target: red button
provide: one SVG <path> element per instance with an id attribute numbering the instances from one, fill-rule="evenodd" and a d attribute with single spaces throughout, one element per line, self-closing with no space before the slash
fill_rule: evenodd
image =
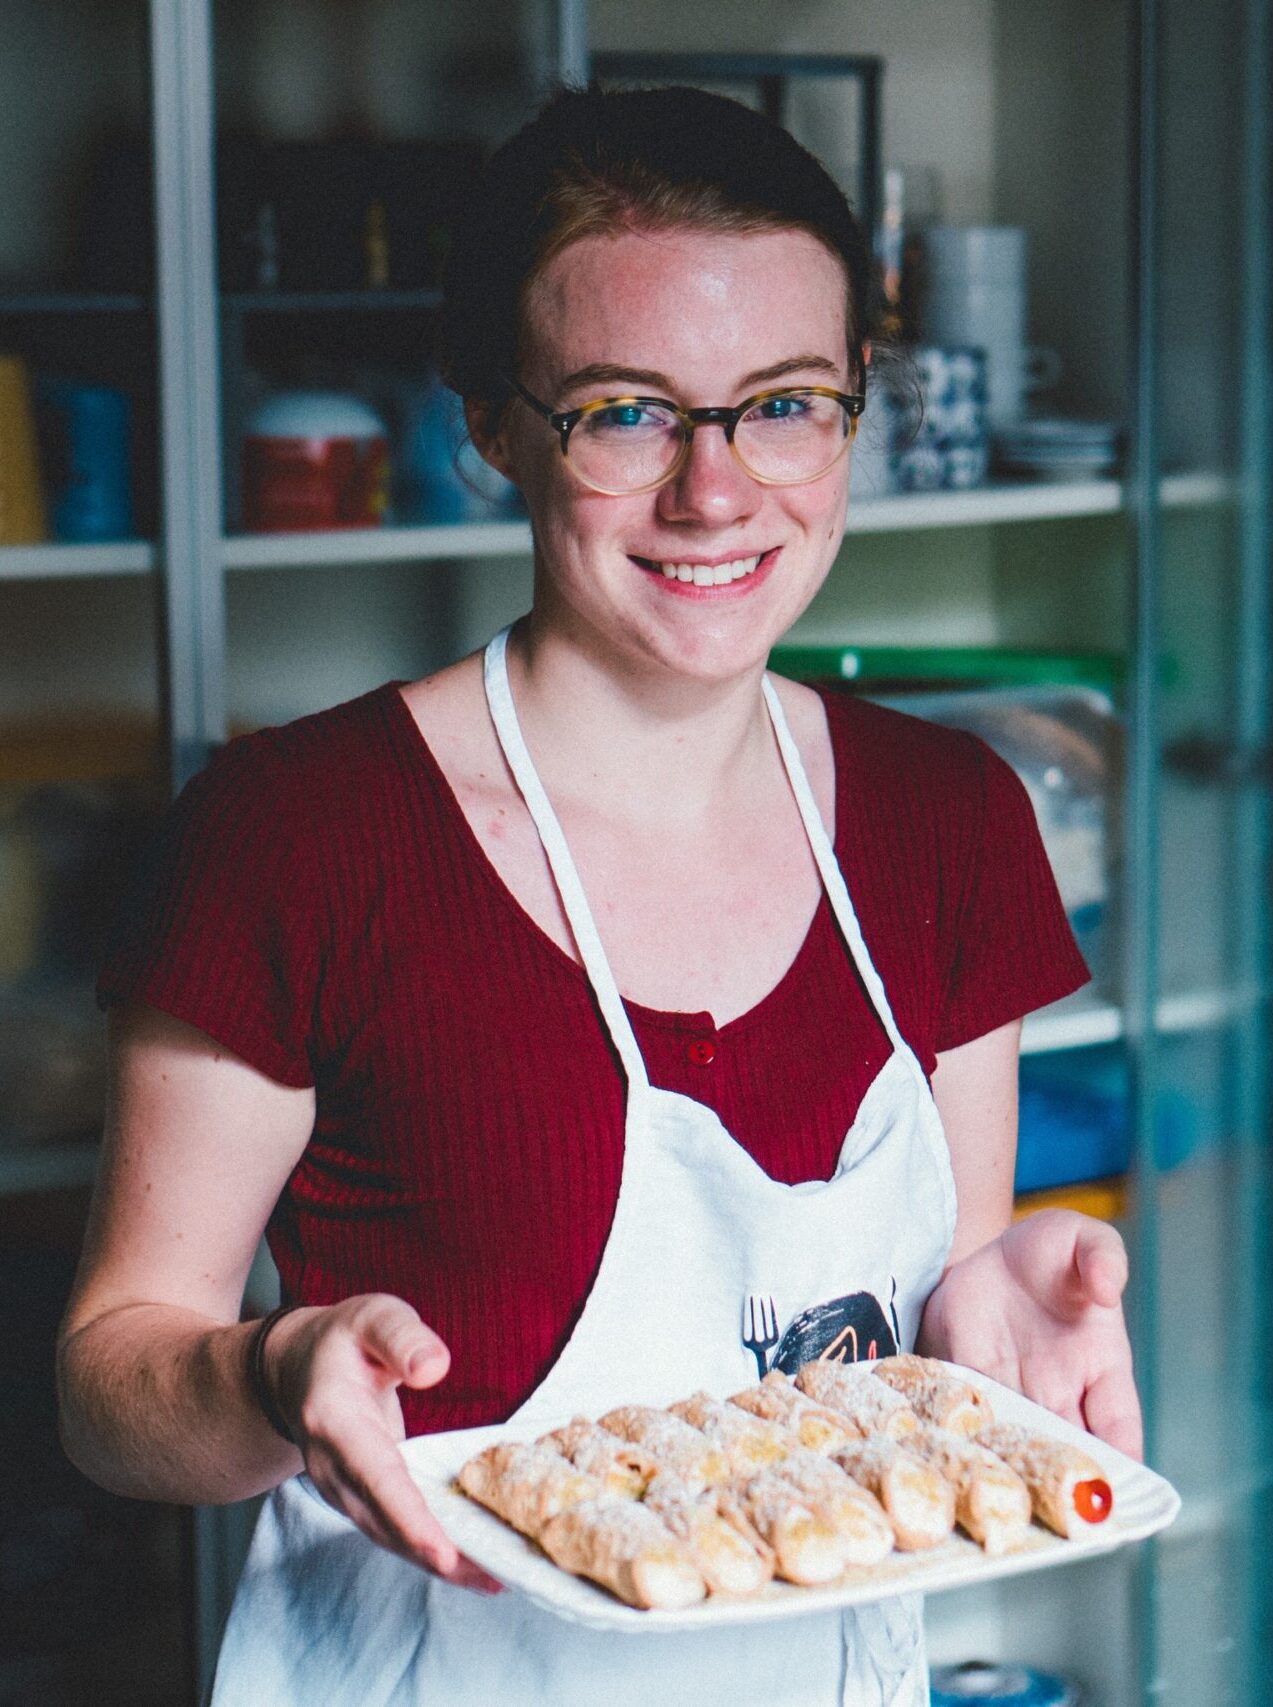
<path id="1" fill-rule="evenodd" d="M 689 1061 L 702 1067 L 711 1064 L 716 1055 L 716 1044 L 710 1039 L 703 1038 L 692 1041 L 687 1048 L 687 1054 Z"/>

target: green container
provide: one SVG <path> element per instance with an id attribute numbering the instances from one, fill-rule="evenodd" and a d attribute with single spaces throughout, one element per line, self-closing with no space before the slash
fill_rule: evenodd
<path id="1" fill-rule="evenodd" d="M 776 673 L 801 681 L 850 682 L 882 692 L 919 684 L 931 689 L 960 686 L 1091 686 L 1115 696 L 1125 679 L 1126 661 L 1120 654 L 1097 652 L 1073 653 L 990 647 L 931 648 L 788 645 L 773 649 L 768 664 Z"/>

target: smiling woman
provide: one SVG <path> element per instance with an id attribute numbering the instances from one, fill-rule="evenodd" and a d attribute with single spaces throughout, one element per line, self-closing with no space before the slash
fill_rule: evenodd
<path id="1" fill-rule="evenodd" d="M 64 1440 L 88 1473 L 132 1495 L 207 1502 L 270 1490 L 218 1662 L 213 1707 L 531 1703 L 910 1707 L 927 1698 L 918 1607 L 904 1599 L 729 1634 L 648 1636 L 623 1648 L 507 1594 L 456 1552 L 405 1471 L 401 1437 L 510 1420 L 547 1435 L 576 1415 L 743 1387 L 772 1347 L 833 1359 L 915 1348 L 977 1366 L 1134 1450 L 1138 1416 L 1120 1304 L 1126 1264 L 1113 1231 L 1064 1213 L 1009 1229 L 1019 1018 L 1085 980 L 1022 786 L 972 737 L 768 676 L 769 649 L 812 599 L 840 545 L 868 358 L 866 246 L 842 196 L 818 162 L 755 112 L 698 91 L 564 92 L 496 155 L 452 255 L 445 318 L 447 362 L 479 451 L 524 491 L 536 549 L 533 608 L 479 656 L 229 746 L 179 800 L 100 980 L 115 1015 L 115 1092 L 92 1230 L 60 1346 Z M 244 1278 L 266 1228 L 288 1307 L 256 1327 L 238 1321 Z"/>

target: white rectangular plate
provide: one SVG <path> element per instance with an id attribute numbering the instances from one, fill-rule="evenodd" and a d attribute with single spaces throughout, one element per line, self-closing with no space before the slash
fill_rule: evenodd
<path id="1" fill-rule="evenodd" d="M 1114 1493 L 1114 1509 L 1107 1521 L 1076 1540 L 1064 1540 L 1035 1524 L 1021 1550 L 990 1559 L 976 1544 L 957 1534 L 939 1548 L 923 1553 L 895 1554 L 874 1569 L 851 1572 L 833 1584 L 813 1589 L 774 1581 L 756 1597 L 733 1599 L 717 1596 L 682 1611 L 644 1611 L 627 1606 L 598 1586 L 560 1570 L 537 1547 L 454 1487 L 454 1478 L 465 1460 L 497 1441 L 535 1439 L 547 1431 L 547 1426 L 503 1425 L 417 1437 L 402 1447 L 409 1469 L 436 1516 L 461 1551 L 499 1580 L 554 1614 L 594 1628 L 628 1632 L 666 1631 L 767 1621 L 846 1607 L 910 1591 L 929 1593 L 972 1585 L 1102 1555 L 1167 1528 L 1180 1510 L 1180 1497 L 1162 1477 L 1019 1395 L 981 1375 L 952 1365 L 951 1369 L 987 1393 L 998 1421 L 1016 1423 L 1082 1447 L 1101 1465 Z"/>

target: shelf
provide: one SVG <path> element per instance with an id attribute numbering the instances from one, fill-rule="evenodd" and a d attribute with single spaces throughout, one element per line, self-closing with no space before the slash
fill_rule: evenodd
<path id="1" fill-rule="evenodd" d="M 0 316 L 27 316 L 39 314 L 65 314 L 76 315 L 97 313 L 128 314 L 146 312 L 150 306 L 150 300 L 142 294 L 81 291 L 32 291 L 0 291 Z"/>
<path id="2" fill-rule="evenodd" d="M 910 493 L 880 498 L 866 498 L 849 505 L 848 533 L 876 533 L 1096 516 L 1118 513 L 1126 502 L 1122 482 L 1110 479 L 1059 483 L 1002 482 L 959 492 Z M 1224 502 L 1232 493 L 1232 482 L 1220 474 L 1193 472 L 1164 477 L 1162 484 L 1162 501 L 1169 508 L 1205 507 Z"/>
<path id="3" fill-rule="evenodd" d="M 319 567 L 360 563 L 408 562 L 527 554 L 531 549 L 530 527 L 526 521 L 508 521 L 346 530 L 311 533 L 234 536 L 224 540 L 223 559 L 226 569 L 262 569 L 286 567 Z"/>
<path id="4" fill-rule="evenodd" d="M 433 310 L 441 304 L 441 293 L 437 288 L 387 289 L 380 290 L 328 291 L 253 290 L 223 293 L 220 300 L 223 310 L 257 313 L 311 312 L 370 313 L 392 311 Z"/>
<path id="5" fill-rule="evenodd" d="M 436 524 L 306 533 L 232 536 L 223 541 L 223 561 L 226 569 L 317 568 L 338 565 L 417 562 L 525 555 L 532 549 L 529 522 L 511 520 L 441 525 Z M 873 533 L 1114 513 L 1122 504 L 1122 489 L 1116 481 L 1063 485 L 989 487 L 963 493 L 916 494 L 866 501 L 849 510 L 849 532 Z M 148 573 L 155 565 L 154 545 L 143 540 L 96 545 L 48 544 L 0 548 L 0 581 Z M 1180 507 L 1223 502 L 1232 487 L 1218 475 L 1177 475 L 1164 482 L 1164 501 Z"/>
<path id="6" fill-rule="evenodd" d="M 72 1144 L 0 1148 L 0 1197 L 89 1187 L 94 1181 L 100 1151 L 97 1143 L 81 1143 Z"/>
<path id="7" fill-rule="evenodd" d="M 155 567 L 155 549 L 149 541 L 120 541 L 98 544 L 74 544 L 53 542 L 33 545 L 0 547 L 0 580 L 36 580 L 57 578 L 145 574 Z"/>
<path id="8" fill-rule="evenodd" d="M 1088 999 L 1062 1004 L 1025 1018 L 1021 1047 L 1022 1055 L 1050 1053 L 1111 1043 L 1121 1038 L 1126 1030 L 1121 1008 L 1115 1004 Z M 1243 1016 L 1268 997 L 1266 991 L 1193 991 L 1161 998 L 1157 1012 L 1157 1028 L 1160 1034 L 1175 1035 L 1217 1028 Z"/>

